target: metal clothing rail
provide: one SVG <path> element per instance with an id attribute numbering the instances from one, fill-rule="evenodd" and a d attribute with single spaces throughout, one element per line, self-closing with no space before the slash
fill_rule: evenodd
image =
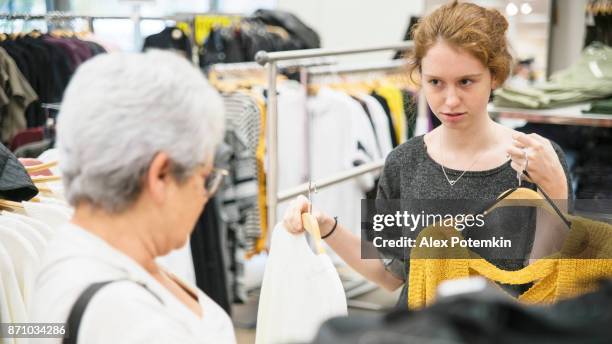
<path id="1" fill-rule="evenodd" d="M 316 185 L 317 190 L 345 181 L 370 172 L 378 170 L 384 166 L 384 160 L 364 164 L 352 169 L 340 172 L 335 175 L 312 182 Z M 304 193 L 308 191 L 309 187 L 308 183 L 304 183 L 293 188 L 278 192 L 277 202 L 281 202 L 286 201 L 296 196 Z"/>
<path id="2" fill-rule="evenodd" d="M 400 69 L 405 67 L 408 65 L 402 60 L 394 60 L 388 62 L 365 65 L 361 64 L 357 65 L 346 65 L 339 67 L 333 66 L 320 66 L 308 68 L 307 72 L 309 76 L 314 76 L 332 74 L 358 73 L 362 73 Z"/>
<path id="3" fill-rule="evenodd" d="M 268 215 L 268 221 L 276 221 L 277 217 L 277 205 L 281 196 L 285 196 L 290 193 L 288 191 L 279 196 L 278 188 L 278 105 L 276 81 L 278 70 L 278 61 L 292 60 L 367 53 L 391 50 L 406 50 L 414 46 L 412 41 L 405 41 L 400 43 L 383 45 L 365 48 L 339 49 L 312 49 L 292 51 L 270 52 L 261 51 L 256 54 L 255 59 L 261 65 L 267 65 L 268 71 L 268 89 L 267 108 L 268 116 L 267 123 L 268 137 L 267 141 L 269 166 L 266 180 Z M 327 185 L 331 185 L 347 179 L 345 173 L 343 172 L 328 178 Z M 369 172 L 372 170 L 366 170 L 349 177 L 352 178 Z M 296 190 L 289 190 L 293 192 Z"/>

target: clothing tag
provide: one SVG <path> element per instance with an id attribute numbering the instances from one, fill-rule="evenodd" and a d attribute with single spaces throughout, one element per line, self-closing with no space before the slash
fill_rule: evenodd
<path id="1" fill-rule="evenodd" d="M 181 30 L 179 29 L 173 29 L 171 33 L 172 38 L 175 40 L 177 40 L 181 38 L 183 34 Z"/>
<path id="2" fill-rule="evenodd" d="M 598 65 L 596 61 L 592 61 L 589 63 L 589 67 L 591 71 L 596 78 L 600 79 L 604 77 L 604 75 L 602 71 Z"/>

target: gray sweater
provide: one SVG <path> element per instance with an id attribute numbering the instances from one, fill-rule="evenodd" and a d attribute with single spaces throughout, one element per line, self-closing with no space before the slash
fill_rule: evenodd
<path id="1" fill-rule="evenodd" d="M 443 200 L 491 200 L 497 198 L 502 192 L 517 186 L 516 172 L 512 168 L 509 161 L 495 168 L 484 171 L 468 171 L 452 187 L 447 181 L 439 164 L 428 155 L 423 136 L 413 138 L 394 149 L 388 156 L 378 186 L 377 199 L 394 200 L 440 200 L 441 207 L 445 204 Z M 462 234 L 465 238 L 479 239 L 494 236 L 501 236 L 512 241 L 512 248 L 503 249 L 473 250 L 503 270 L 517 270 L 524 267 L 524 261 L 531 251 L 535 228 L 536 212 L 534 208 L 516 208 L 512 209 L 500 208 L 486 217 L 486 229 L 475 231 L 464 230 Z M 407 281 L 409 269 L 409 249 L 404 249 L 402 254 L 379 251 L 387 269 L 400 279 Z M 560 160 L 567 177 L 568 190 L 571 190 L 568 169 L 564 154 L 558 145 L 553 142 L 553 146 Z M 516 295 L 524 291 L 526 286 L 503 286 L 506 290 Z M 398 305 L 403 307 L 407 305 L 407 287 L 405 283 Z M 445 168 L 448 176 L 451 180 L 456 179 L 463 171 Z M 523 182 L 522 186 L 535 189 L 535 184 Z M 403 206 L 402 210 L 411 211 Z"/>

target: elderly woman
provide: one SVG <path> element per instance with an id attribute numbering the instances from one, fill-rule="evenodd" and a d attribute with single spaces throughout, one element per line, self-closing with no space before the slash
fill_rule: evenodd
<path id="1" fill-rule="evenodd" d="M 65 93 L 58 124 L 58 144 L 61 154 L 61 167 L 67 200 L 76 208 L 72 220 L 50 244 L 37 279 L 31 315 L 33 322 L 65 323 L 77 319 L 80 326 L 68 329 L 71 342 L 95 343 L 235 343 L 235 337 L 230 319 L 225 312 L 199 289 L 182 281 L 158 265 L 155 259 L 185 245 L 204 206 L 219 185 L 221 174 L 213 166 L 214 148 L 222 139 L 224 122 L 222 101 L 200 72 L 184 59 L 170 52 L 153 51 L 143 54 L 107 54 L 88 61 L 78 69 Z M 62 339 L 56 338 L 50 341 L 59 343 Z"/>

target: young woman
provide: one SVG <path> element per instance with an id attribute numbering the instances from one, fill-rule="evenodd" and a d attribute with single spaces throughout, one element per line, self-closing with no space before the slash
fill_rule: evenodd
<path id="1" fill-rule="evenodd" d="M 378 188 L 378 199 L 481 199 L 494 199 L 504 191 L 517 185 L 517 173 L 526 169 L 533 182 L 539 186 L 554 200 L 568 199 L 569 182 L 565 159 L 561 150 L 548 140 L 535 134 L 525 135 L 494 122 L 487 112 L 487 104 L 494 89 L 504 83 L 509 74 L 512 60 L 505 35 L 509 23 L 499 12 L 468 3 L 459 3 L 455 1 L 441 7 L 422 19 L 413 32 L 414 49 L 410 58 L 410 75 L 417 74 L 428 105 L 443 125 L 422 136 L 416 137 L 399 146 L 387 157 Z M 328 215 L 320 212 L 318 219 L 323 237 L 335 229 L 325 240 L 350 266 L 370 280 L 389 290 L 404 286 L 399 303 L 406 306 L 406 282 L 409 269 L 407 257 L 384 257 L 389 259 L 361 259 L 360 239 Z M 536 221 L 535 211 L 529 209 L 524 215 L 512 220 L 511 227 L 497 226 L 496 230 L 513 241 L 513 257 L 523 259 L 501 259 L 493 262 L 500 268 L 514 270 L 522 268 L 532 248 Z M 303 197 L 299 197 L 285 214 L 285 226 L 290 232 L 299 233 L 303 230 L 299 213 L 306 211 L 309 202 Z M 517 294 L 522 288 L 508 288 Z M 522 184 L 535 189 L 533 183 Z"/>

